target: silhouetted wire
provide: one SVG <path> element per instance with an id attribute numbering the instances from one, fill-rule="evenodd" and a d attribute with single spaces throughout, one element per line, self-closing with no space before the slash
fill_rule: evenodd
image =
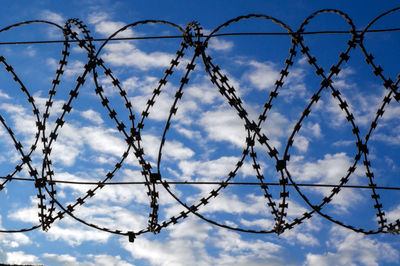
<path id="1" fill-rule="evenodd" d="M 165 181 L 170 185 L 221 185 L 227 182 L 209 181 Z M 88 185 L 97 185 L 100 181 L 79 181 L 57 180 L 53 180 L 50 182 L 55 183 L 65 184 Z M 128 182 L 108 182 L 103 184 L 104 186 L 113 185 L 144 185 L 149 184 L 149 182 L 139 181 L 130 181 Z M 300 183 L 296 183 L 297 186 L 304 187 L 338 187 L 338 185 L 328 184 L 301 183 Z M 260 186 L 260 182 L 230 182 L 226 184 L 233 185 L 239 185 Z M 34 182 L 36 180 L 29 178 L 20 178 L 16 177 L 10 178 L 4 177 L 0 177 L 0 179 L 4 179 L 20 181 L 30 181 Z M 354 185 L 344 185 L 341 187 L 346 188 L 371 189 L 371 186 Z M 400 187 L 375 186 L 374 189 L 389 190 L 400 190 Z M 261 185 L 270 186 L 282 186 L 278 183 L 265 182 Z M 154 182 L 155 184 L 162 185 L 162 182 Z M 287 184 L 287 186 L 293 186 L 293 184 Z"/>
<path id="2" fill-rule="evenodd" d="M 190 22 L 184 29 L 178 25 L 171 22 L 160 20 L 143 20 L 127 25 L 111 35 L 108 39 L 93 39 L 84 23 L 77 19 L 68 20 L 64 28 L 54 25 L 63 31 L 65 40 L 2 42 L 0 45 L 62 43 L 64 47 L 62 55 L 46 106 L 50 107 L 69 55 L 70 42 L 78 42 L 82 49 L 87 51 L 88 61 L 82 74 L 77 78 L 75 87 L 70 90 L 68 99 L 62 107 L 62 111 L 48 137 L 46 133 L 46 119 L 50 114 L 47 108 L 43 116 L 43 120 L 37 119 L 36 124 L 37 131 L 36 140 L 29 153 L 25 153 L 22 145 L 1 115 L 0 122 L 11 138 L 17 151 L 21 154 L 21 161 L 9 175 L 0 178 L 5 181 L 0 185 L 0 191 L 12 180 L 33 182 L 37 189 L 39 224 L 32 227 L 15 230 L 0 229 L 0 232 L 23 232 L 42 227 L 43 231 L 47 231 L 52 223 L 68 215 L 77 221 L 96 229 L 115 234 L 128 236 L 131 243 L 135 237 L 147 232 L 158 233 L 163 229 L 184 219 L 190 215 L 194 215 L 211 224 L 224 228 L 242 232 L 255 233 L 273 233 L 280 234 L 306 221 L 316 214 L 336 224 L 364 234 L 393 233 L 400 233 L 400 219 L 392 223 L 385 218 L 385 213 L 377 190 L 400 190 L 400 187 L 377 186 L 368 156 L 368 142 L 387 106 L 393 98 L 400 102 L 400 76 L 393 82 L 389 76 L 383 74 L 383 69 L 364 46 L 365 33 L 399 31 L 399 28 L 368 30 L 376 21 L 387 14 L 400 10 L 399 6 L 383 13 L 370 22 L 364 30 L 357 30 L 351 18 L 340 10 L 324 9 L 315 12 L 305 19 L 298 30 L 294 31 L 282 21 L 264 14 L 252 14 L 236 17 L 225 22 L 206 35 L 201 32 L 202 28 L 198 22 Z M 162 152 L 167 139 L 166 134 L 178 109 L 178 103 L 182 98 L 184 86 L 189 83 L 190 74 L 195 68 L 196 58 L 201 58 L 209 78 L 243 122 L 247 132 L 246 145 L 236 164 L 222 181 L 170 181 L 160 173 Z M 50 158 L 51 149 L 57 138 L 60 129 L 66 121 L 67 114 L 72 110 L 74 99 L 78 98 L 79 90 L 92 73 L 96 92 L 119 132 L 123 135 L 128 146 L 111 171 L 107 172 L 102 181 L 78 181 L 52 179 L 55 175 Z M 296 135 L 301 129 L 303 120 L 307 118 L 313 105 L 317 103 L 325 89 L 330 91 L 351 127 L 357 149 L 353 162 L 337 185 L 327 184 L 303 183 L 297 184 L 293 179 L 287 166 L 290 156 L 290 151 Z M 286 35 L 291 37 L 292 47 L 273 89 L 257 122 L 250 119 L 242 101 L 226 75 L 207 52 L 207 44 L 211 38 L 225 36 L 252 36 L 270 35 Z M 120 86 L 120 82 L 99 56 L 105 45 L 112 41 L 155 39 L 173 39 L 181 39 L 181 44 L 165 73 L 156 86 L 139 120 L 133 115 L 132 104 L 127 97 L 128 93 Z M 267 119 L 267 112 L 271 110 L 273 99 L 277 97 L 298 52 L 307 57 L 309 63 L 321 80 L 321 86 L 315 92 L 294 127 L 283 153 L 278 155 L 278 151 L 262 131 L 262 125 Z M 124 231 L 93 224 L 79 217 L 73 212 L 106 185 L 145 185 L 149 199 L 150 210 L 147 227 L 136 231 Z M 359 129 L 345 99 L 333 85 L 332 77 L 339 73 L 351 55 L 350 51 L 358 47 L 361 49 L 366 61 L 372 68 L 373 74 L 383 81 L 383 85 L 388 91 L 380 106 L 365 138 L 361 138 Z M 260 186 L 275 222 L 272 228 L 264 229 L 250 229 L 219 222 L 213 218 L 207 218 L 198 211 L 220 195 L 220 193 L 229 185 Z M 164 127 L 156 165 L 145 159 L 142 143 L 141 131 L 152 108 L 166 84 L 188 49 L 193 49 L 194 54 L 187 64 Z M 342 188 L 370 189 L 377 220 L 378 228 L 369 229 L 351 225 L 327 214 L 321 210 L 338 195 Z M 323 69 L 303 40 L 303 35 L 318 34 L 345 34 L 350 34 L 347 44 L 340 54 L 338 60 L 328 71 Z M 234 23 L 253 18 L 269 20 L 283 28 L 287 33 L 268 32 L 250 33 L 218 33 L 222 29 Z M 129 119 L 132 125 L 127 127 L 117 116 L 98 79 L 98 68 L 112 81 L 112 86 L 119 91 L 130 114 Z M 155 23 L 166 24 L 179 30 L 183 35 L 114 38 L 120 32 L 138 25 Z M 351 31 L 306 31 L 305 27 L 316 16 L 324 13 L 333 13 L 345 20 L 350 27 Z M 130 152 L 134 154 L 142 169 L 143 181 L 123 182 L 110 182 L 121 167 Z M 217 185 L 207 194 L 190 205 L 173 190 L 168 185 Z M 56 198 L 56 190 L 52 188 L 56 184 L 95 185 L 68 205 L 64 205 Z M 185 210 L 160 221 L 158 215 L 160 205 L 157 185 L 161 185 Z M 257 160 L 257 156 L 254 147 L 258 142 L 276 164 L 275 169 L 280 176 L 277 183 L 264 182 L 263 167 Z M 292 187 L 311 209 L 293 219 L 286 218 L 289 204 L 289 191 L 286 187 Z M 258 182 L 232 182 L 248 156 L 252 159 Z M 316 205 L 301 191 L 300 187 L 324 187 L 333 189 Z M 23 84 L 11 65 L 1 55 L 0 62 L 12 76 L 14 81 L 18 83 L 32 105 L 34 114 L 40 115 L 34 104 L 34 99 Z M 362 157 L 368 184 L 367 186 L 347 184 Z M 31 154 L 34 150 L 42 132 L 43 158 L 41 175 L 32 164 Z M 44 21 L 26 21 L 6 27 L 2 31 L 32 23 L 52 23 Z M 30 178 L 15 177 L 16 173 L 21 171 L 24 165 L 28 167 Z M 279 198 L 269 194 L 268 186 L 280 186 Z M 93 41 L 104 41 L 97 51 L 93 45 Z M 72 26 L 79 28 L 82 39 L 78 38 L 78 33 L 72 31 Z M 56 207 L 60 210 L 56 214 Z"/>
<path id="3" fill-rule="evenodd" d="M 237 33 L 221 33 L 212 35 L 212 37 L 237 36 L 268 36 L 291 35 L 291 33 L 283 32 L 248 32 L 250 33 L 242 32 Z M 113 38 L 108 41 L 120 41 L 139 40 L 162 39 L 178 39 L 182 38 L 182 35 L 170 35 L 168 36 L 154 36 L 132 37 L 123 37 Z M 66 40 L 43 40 L 41 41 L 20 41 L 0 42 L 0 45 L 13 45 L 36 44 L 43 44 L 62 43 Z M 301 35 L 308 35 L 331 34 L 347 34 L 351 33 L 350 31 L 338 30 L 332 30 L 328 31 L 318 31 L 302 32 Z M 373 33 L 390 32 L 400 31 L 400 28 L 389 28 L 387 29 L 382 29 L 368 30 L 364 32 Z M 96 42 L 105 41 L 109 38 L 95 38 L 90 40 Z M 76 43 L 82 40 L 67 40 L 71 43 Z M 355 33 L 359 33 L 363 32 L 362 30 L 356 30 Z M 203 35 L 204 38 L 211 37 L 208 35 Z M 89 41 L 84 39 L 83 39 L 85 41 Z"/>

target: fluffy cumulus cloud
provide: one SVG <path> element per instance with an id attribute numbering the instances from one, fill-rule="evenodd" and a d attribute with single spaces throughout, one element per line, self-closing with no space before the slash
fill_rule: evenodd
<path id="1" fill-rule="evenodd" d="M 89 229 L 85 226 L 74 226 L 70 224 L 66 224 L 69 226 L 65 228 L 58 225 L 53 226 L 46 235 L 46 238 L 51 241 L 62 240 L 72 247 L 81 245 L 84 242 L 90 242 L 94 241 L 100 243 L 106 243 L 109 239 L 111 237 L 110 234 L 94 229 Z"/>
<path id="2" fill-rule="evenodd" d="M 100 115 L 96 112 L 91 109 L 84 111 L 81 114 L 83 117 L 94 123 L 98 124 L 102 124 L 104 122 Z"/>
<path id="3" fill-rule="evenodd" d="M 234 110 L 228 109 L 221 109 L 223 110 L 209 111 L 205 112 L 203 116 L 200 121 L 200 123 L 205 129 L 208 134 L 209 138 L 216 141 L 226 141 L 231 143 L 239 147 L 244 147 L 245 145 L 246 132 L 244 126 L 244 122 L 238 117 Z"/>
<path id="4" fill-rule="evenodd" d="M 288 168 L 295 182 L 299 183 L 304 182 L 309 182 L 325 184 L 339 184 L 341 178 L 345 176 L 349 167 L 352 165 L 353 161 L 347 154 L 342 152 L 343 153 L 329 154 L 325 154 L 324 157 L 313 162 L 308 160 L 302 156 L 292 158 L 288 165 Z M 338 196 L 334 197 L 331 204 L 342 211 L 347 212 L 353 205 L 362 201 L 363 197 L 358 191 L 342 190 Z M 329 195 L 331 193 L 331 189 L 317 188 L 319 189 L 309 189 L 306 194 L 310 193 L 315 194 Z M 358 184 L 360 179 L 359 177 L 363 175 L 363 170 L 357 167 L 351 179 L 352 184 Z"/>
<path id="5" fill-rule="evenodd" d="M 24 234 L 20 233 L 16 233 L 12 234 L 6 234 L 0 235 L 0 242 L 3 247 L 13 248 L 17 248 L 22 246 L 32 244 L 32 242 L 29 238 L 29 237 Z M 2 222 L 1 219 L 2 217 L 0 215 L 0 227 L 3 231 L 5 229 L 1 226 Z"/>
<path id="6" fill-rule="evenodd" d="M 344 153 L 338 153 L 336 154 L 325 154 L 323 159 L 319 159 L 315 162 L 310 162 L 298 161 L 290 165 L 290 170 L 296 180 L 301 181 L 321 181 L 327 183 L 334 183 L 340 179 L 345 174 L 347 170 L 350 166 L 352 162 L 351 158 Z"/>
<path id="7" fill-rule="evenodd" d="M 233 170 L 239 160 L 239 157 L 229 156 L 222 156 L 215 160 L 204 161 L 184 160 L 180 161 L 178 165 L 185 179 L 189 178 L 192 179 L 200 180 L 204 179 L 209 180 L 217 180 L 221 181 L 226 178 L 228 173 Z M 245 176 L 249 176 L 253 174 L 252 167 L 245 163 L 241 168 L 240 173 Z"/>
<path id="8" fill-rule="evenodd" d="M 101 21 L 96 24 L 95 29 L 96 32 L 106 37 L 108 37 L 118 31 L 125 26 L 125 24 L 121 22 L 103 21 Z M 119 37 L 131 37 L 133 36 L 133 32 L 131 29 L 127 29 L 122 31 L 116 36 Z"/>
<path id="9" fill-rule="evenodd" d="M 157 241 L 150 241 L 143 238 L 136 241 L 135 245 L 124 244 L 124 247 L 131 252 L 134 257 L 149 260 L 152 265 L 187 265 L 187 263 L 200 263 L 200 265 L 208 265 L 207 256 L 204 250 L 204 244 L 199 241 L 187 241 L 179 239 L 175 239 L 166 243 L 164 243 Z"/>
<path id="10" fill-rule="evenodd" d="M 110 20 L 109 16 L 107 13 L 103 12 L 92 12 L 94 13 L 90 13 L 88 17 L 88 21 L 90 24 L 94 24 L 95 30 L 95 32 L 100 34 L 105 37 L 109 37 L 112 34 L 119 30 L 126 25 L 126 23 L 114 21 Z M 126 29 L 117 35 L 117 37 L 132 37 L 133 33 L 132 29 Z"/>
<path id="11" fill-rule="evenodd" d="M 56 254 L 44 253 L 42 256 L 44 259 L 53 264 L 64 265 L 72 265 L 77 264 L 77 259 L 74 257 L 70 255 L 66 254 Z"/>
<path id="12" fill-rule="evenodd" d="M 158 241 L 155 239 L 139 238 L 135 240 L 135 244 L 131 245 L 125 242 L 121 242 L 121 244 L 126 250 L 130 252 L 135 259 L 143 259 L 148 261 L 153 265 L 175 265 L 198 264 L 206 265 L 210 263 L 210 257 L 207 253 L 205 244 L 203 240 L 207 239 L 207 233 L 212 229 L 207 225 L 205 226 L 193 220 L 189 220 L 188 223 L 193 226 L 189 226 L 184 224 L 178 224 L 174 229 L 166 241 Z"/>
<path id="13" fill-rule="evenodd" d="M 262 63 L 252 60 L 254 61 L 250 61 L 249 65 L 253 68 L 246 76 L 247 78 L 253 86 L 259 90 L 265 90 L 268 89 L 269 91 L 279 77 L 279 71 L 277 71 L 274 64 L 270 62 Z"/>
<path id="14" fill-rule="evenodd" d="M 265 199 L 262 197 L 257 197 L 251 194 L 240 198 L 236 195 L 222 194 L 216 199 L 215 199 L 210 203 L 205 206 L 201 211 L 203 213 L 214 213 L 219 212 L 239 214 L 256 214 L 264 216 L 267 213 Z M 265 227 L 262 228 L 265 229 Z"/>
<path id="15" fill-rule="evenodd" d="M 174 55 L 159 51 L 147 52 L 135 46 L 134 44 L 126 42 L 110 42 L 105 48 L 104 54 L 102 56 L 107 62 L 114 66 L 123 66 L 128 67 L 133 66 L 143 70 L 147 70 L 151 68 L 167 67 Z M 89 22 L 94 25 L 95 32 L 107 38 L 128 24 L 117 21 L 112 21 L 106 13 L 102 12 L 94 12 L 89 15 Z M 118 33 L 115 37 L 120 38 L 132 37 L 137 36 L 133 28 L 125 28 L 124 30 Z"/>
<path id="16" fill-rule="evenodd" d="M 271 265 L 279 265 L 282 261 L 278 254 L 281 250 L 280 246 L 271 242 L 258 240 L 254 241 L 248 241 L 243 239 L 240 234 L 223 230 L 213 230 L 211 226 L 200 223 L 192 219 L 190 219 L 184 223 L 175 225 L 170 234 L 164 241 L 143 238 L 135 240 L 135 245 L 130 245 L 127 243 L 122 243 L 123 247 L 130 252 L 135 259 L 148 261 L 152 265 L 185 265 L 189 264 L 204 265 L 228 265 L 237 264 L 242 265 L 246 264 L 251 265 L 264 265 L 267 259 Z M 218 249 L 217 255 L 211 255 L 210 249 Z"/>
<path id="17" fill-rule="evenodd" d="M 5 257 L 4 262 L 10 264 L 36 264 L 40 263 L 40 259 L 36 256 L 31 254 L 27 254 L 21 251 L 15 251 L 13 252 L 9 252 L 5 253 Z"/>
<path id="18" fill-rule="evenodd" d="M 176 160 L 180 160 L 187 159 L 193 156 L 194 152 L 189 148 L 185 147 L 181 142 L 177 141 L 166 141 L 164 146 L 163 151 L 164 160 L 169 160 L 171 159 Z M 159 146 L 161 142 L 160 139 L 155 136 L 151 135 L 143 135 L 143 141 L 142 145 L 145 152 L 149 157 L 153 159 L 157 159 L 159 151 Z"/>
<path id="19" fill-rule="evenodd" d="M 355 233 L 351 233 L 346 230 L 341 228 L 333 227 L 331 231 L 333 238 L 329 241 L 331 248 L 326 252 L 322 254 L 318 254 L 308 253 L 304 265 L 364 265 L 373 266 L 380 265 L 384 263 L 399 263 L 399 253 L 397 248 L 388 243 L 382 242 L 373 237 L 368 237 Z"/>
<path id="20" fill-rule="evenodd" d="M 106 46 L 105 51 L 103 58 L 112 65 L 117 66 L 123 66 L 127 67 L 132 66 L 136 67 L 142 70 L 146 70 L 150 68 L 156 68 L 165 67 L 169 66 L 170 62 L 174 57 L 174 55 L 163 52 L 158 52 L 158 51 L 147 53 L 139 49 L 132 44 L 123 42 L 118 43 L 111 43 Z"/>

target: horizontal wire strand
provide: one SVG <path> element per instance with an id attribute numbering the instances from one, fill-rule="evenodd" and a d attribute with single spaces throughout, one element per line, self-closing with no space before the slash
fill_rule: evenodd
<path id="1" fill-rule="evenodd" d="M 280 186 L 280 183 L 263 183 L 263 184 L 256 182 L 237 182 L 227 183 L 223 182 L 211 181 L 159 181 L 153 183 L 155 184 L 162 185 L 164 183 L 171 185 L 224 185 L 222 184 L 230 185 L 241 185 L 274 186 Z M 145 185 L 151 182 L 139 181 L 117 182 L 107 182 L 103 183 L 100 181 L 95 182 L 95 181 L 90 182 L 78 181 L 56 180 L 51 180 L 52 183 L 70 184 L 83 185 L 97 185 L 101 183 L 104 185 Z M 338 185 L 326 184 L 295 183 L 297 186 L 308 187 L 327 187 L 331 188 L 338 187 Z M 11 178 L 4 177 L 0 177 L 0 179 L 6 179 L 20 181 L 35 181 L 34 179 L 28 178 L 19 178 L 15 177 Z M 352 188 L 371 189 L 371 186 L 351 185 L 344 185 L 340 187 L 347 188 Z M 374 186 L 373 189 L 390 190 L 400 190 L 400 187 Z M 293 186 L 293 184 L 285 184 L 288 186 Z"/>
<path id="2" fill-rule="evenodd" d="M 283 32 L 258 32 L 247 33 L 241 32 L 243 33 L 223 33 L 212 35 L 211 37 L 237 36 L 281 36 L 291 35 L 291 33 Z M 127 37 L 113 38 L 109 41 L 120 41 L 139 40 L 162 39 L 177 39 L 182 38 L 182 35 L 171 35 L 169 36 L 155 36 L 133 37 Z M 36 44 L 45 44 L 62 43 L 67 42 L 64 40 L 44 40 L 40 41 L 20 41 L 0 42 L 0 45 L 13 45 Z M 334 31 L 319 31 L 303 32 L 300 34 L 305 35 L 330 34 L 346 34 L 353 33 L 350 31 L 332 30 Z M 367 33 L 374 33 L 391 32 L 400 31 L 400 28 L 389 28 L 387 29 L 382 29 L 370 30 L 364 31 Z M 96 42 L 105 41 L 109 39 L 105 38 L 96 38 L 90 40 Z M 80 42 L 77 40 L 68 40 L 69 44 L 70 43 Z M 363 32 L 363 30 L 357 30 L 354 32 L 359 33 Z M 201 35 L 206 38 L 211 36 L 208 35 Z M 88 42 L 89 40 L 83 40 Z"/>

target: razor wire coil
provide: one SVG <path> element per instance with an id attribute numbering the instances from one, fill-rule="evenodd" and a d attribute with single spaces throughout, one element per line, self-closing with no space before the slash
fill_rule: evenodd
<path id="1" fill-rule="evenodd" d="M 330 9 L 320 10 L 310 15 L 296 31 L 278 19 L 263 14 L 253 14 L 237 17 L 222 24 L 206 35 L 198 22 L 191 22 L 183 28 L 171 22 L 160 20 L 145 20 L 126 25 L 106 39 L 94 39 L 85 24 L 77 19 L 67 20 L 64 27 L 48 21 L 36 20 L 22 22 L 0 29 L 0 33 L 25 25 L 43 23 L 53 26 L 62 31 L 65 40 L 0 42 L 0 45 L 54 43 L 62 42 L 63 46 L 58 67 L 42 115 L 36 106 L 34 98 L 4 56 L 0 56 L 0 62 L 18 85 L 30 104 L 36 120 L 36 131 L 34 144 L 26 151 L 4 118 L 0 115 L 1 124 L 11 138 L 16 150 L 20 155 L 20 161 L 12 172 L 0 178 L 0 191 L 4 189 L 11 180 L 32 181 L 37 191 L 39 224 L 26 228 L 11 230 L 1 229 L 0 232 L 9 233 L 30 231 L 38 228 L 47 231 L 55 221 L 60 220 L 67 215 L 81 223 L 93 228 L 114 234 L 128 236 L 131 243 L 139 235 L 149 232 L 158 233 L 163 229 L 188 217 L 194 215 L 211 224 L 232 230 L 251 233 L 273 233 L 280 234 L 309 219 L 314 215 L 318 215 L 333 223 L 364 234 L 395 233 L 400 232 L 400 220 L 388 224 L 378 190 L 400 190 L 400 188 L 379 186 L 375 182 L 368 150 L 368 141 L 391 100 L 400 101 L 399 88 L 400 76 L 393 80 L 383 74 L 383 70 L 364 45 L 365 33 L 395 31 L 399 28 L 371 30 L 371 26 L 382 17 L 400 10 L 400 6 L 375 17 L 363 30 L 357 30 L 351 18 L 341 11 Z M 171 124 L 178 111 L 178 104 L 181 100 L 192 73 L 199 64 L 200 60 L 211 82 L 242 121 L 247 131 L 246 145 L 240 158 L 222 182 L 209 182 L 167 181 L 160 172 L 163 151 Z M 95 85 L 94 91 L 116 128 L 123 136 L 127 145 L 126 149 L 111 171 L 107 172 L 103 179 L 96 182 L 79 182 L 55 179 L 55 174 L 51 159 L 51 150 L 58 137 L 59 132 L 79 95 L 79 90 L 90 77 Z M 318 102 L 323 90 L 330 90 L 332 96 L 344 113 L 354 135 L 357 151 L 352 164 L 338 184 L 306 184 L 296 183 L 287 167 L 293 140 L 300 130 L 304 119 L 310 114 L 312 106 Z M 290 35 L 292 44 L 288 56 L 272 91 L 257 122 L 250 119 L 241 99 L 226 75 L 207 52 L 209 40 L 219 36 L 241 36 L 243 35 Z M 176 54 L 152 93 L 140 117 L 135 117 L 127 92 L 111 69 L 107 67 L 100 55 L 105 46 L 112 41 L 150 39 L 179 38 L 181 42 Z M 102 227 L 79 218 L 74 212 L 90 198 L 107 185 L 127 185 L 129 184 L 144 185 L 147 191 L 150 209 L 147 227 L 137 231 L 126 231 Z M 277 150 L 266 135 L 261 130 L 285 80 L 289 74 L 297 53 L 301 53 L 315 70 L 316 75 L 320 78 L 320 87 L 313 95 L 291 132 L 282 155 Z M 340 73 L 343 63 L 348 61 L 353 50 L 359 48 L 376 77 L 382 80 L 387 92 L 365 137 L 361 136 L 354 117 L 345 99 L 334 85 L 331 79 Z M 199 210 L 216 198 L 228 185 L 258 185 L 262 189 L 267 204 L 275 222 L 274 226 L 267 230 L 246 229 L 217 222 L 200 214 Z M 323 210 L 343 188 L 356 188 L 369 189 L 374 203 L 378 225 L 378 229 L 367 229 L 348 224 L 326 214 Z M 186 65 L 184 74 L 176 91 L 162 135 L 156 163 L 152 165 L 145 155 L 146 148 L 142 141 L 142 131 L 151 112 L 164 88 L 177 66 L 183 61 Z M 47 123 L 57 90 L 71 51 L 69 43 L 76 43 L 87 52 L 87 61 L 81 74 L 76 80 L 75 87 L 70 90 L 68 99 L 62 107 L 62 111 L 55 123 L 55 127 L 46 134 Z M 340 53 L 338 61 L 327 71 L 322 68 L 303 39 L 303 35 L 345 33 L 351 36 L 344 50 Z M 280 33 L 219 33 L 220 29 L 227 28 L 232 24 L 249 19 L 261 19 L 274 22 L 288 32 Z M 188 205 L 169 187 L 173 184 L 213 184 L 219 186 L 196 203 Z M 129 114 L 130 125 L 126 125 L 119 119 L 117 111 L 111 106 L 98 77 L 98 71 L 102 71 L 119 93 Z M 163 24 L 178 30 L 182 35 L 135 37 L 121 38 L 116 36 L 124 31 L 145 24 Z M 327 13 L 332 13 L 344 19 L 350 28 L 348 31 L 306 31 L 306 26 L 316 17 Z M 123 166 L 129 154 L 133 154 L 140 164 L 143 181 L 133 182 L 112 182 L 113 177 Z M 58 200 L 56 191 L 57 183 L 93 185 L 85 194 L 66 206 Z M 159 219 L 159 186 L 163 187 L 185 210 L 163 221 Z M 276 170 L 280 176 L 278 183 L 265 182 L 255 149 L 256 144 L 260 144 L 275 163 Z M 289 192 L 288 187 L 293 187 L 311 210 L 292 220 L 287 219 Z M 246 158 L 251 158 L 258 182 L 234 182 L 235 177 L 242 166 Z M 320 204 L 314 206 L 300 187 L 332 187 L 330 195 L 324 197 Z M 362 160 L 365 166 L 368 186 L 348 185 L 350 178 L 355 171 L 356 165 Z M 31 155 L 41 144 L 43 156 L 40 172 L 33 166 Z M 272 197 L 269 186 L 280 186 L 279 202 Z M 19 178 L 15 175 L 21 171 L 23 166 L 28 167 L 30 178 Z M 182 59 L 189 50 L 193 52 L 192 58 L 185 63 Z M 97 50 L 95 42 L 103 42 Z"/>

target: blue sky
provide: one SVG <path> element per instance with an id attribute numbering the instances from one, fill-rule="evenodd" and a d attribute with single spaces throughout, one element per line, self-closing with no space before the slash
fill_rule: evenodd
<path id="1" fill-rule="evenodd" d="M 145 233 L 137 236 L 133 244 L 127 238 L 91 228 L 69 217 L 54 222 L 46 233 L 39 229 L 23 233 L 0 233 L 0 263 L 60 265 L 398 265 L 400 261 L 399 237 L 391 234 L 364 235 L 335 224 L 316 214 L 311 218 L 280 235 L 244 233 L 215 226 L 191 214 L 176 224 L 163 228 L 159 234 Z M 157 170 L 158 151 L 166 121 L 177 89 L 195 50 L 189 47 L 153 106 L 141 132 L 141 143 L 147 160 L 155 171 L 159 170 L 163 179 L 171 181 L 223 181 L 235 167 L 245 147 L 247 133 L 242 120 L 210 81 L 201 58 L 195 59 L 196 67 L 183 91 L 183 96 L 167 134 L 160 165 Z M 326 1 L 201 1 L 83 1 L 56 3 L 52 1 L 6 1 L 1 10 L 0 28 L 24 21 L 40 19 L 63 25 L 68 18 L 79 18 L 86 24 L 94 38 L 106 38 L 123 26 L 141 20 L 156 19 L 169 21 L 183 27 L 191 21 L 198 21 L 206 34 L 229 19 L 248 14 L 264 14 L 277 18 L 295 30 L 312 12 L 327 8 L 339 9 L 351 17 L 356 28 L 361 30 L 376 16 L 399 5 L 397 1 L 387 1 L 378 4 L 374 1 L 337 1 L 333 4 Z M 94 90 L 95 86 L 92 76 L 88 75 L 58 135 L 50 156 L 55 180 L 96 182 L 105 178 L 127 149 L 124 135 L 119 132 Z M 292 141 L 287 169 L 295 183 L 315 183 L 338 184 L 352 164 L 357 153 L 353 128 L 330 91 L 324 89 Z M 206 52 L 227 76 L 248 113 L 249 119 L 256 121 L 262 112 L 291 48 L 290 36 L 225 36 L 211 39 Z M 99 54 L 126 92 L 137 121 L 169 63 L 180 46 L 181 39 L 110 41 Z M 297 47 L 297 54 L 277 98 L 273 102 L 260 131 L 269 138 L 269 144 L 277 149 L 281 158 L 294 127 L 322 81 Z M 149 199 L 145 185 L 110 185 L 103 188 L 74 211 L 76 217 L 102 228 L 137 232 L 148 227 Z M 373 68 L 365 62 L 365 56 L 358 46 L 349 52 L 350 60 L 341 64 L 341 73 L 332 78 L 334 87 L 347 102 L 363 141 L 385 96 L 390 93 L 373 73 Z M 201 215 L 221 225 L 248 230 L 271 230 L 275 223 L 260 186 L 239 186 L 231 185 L 221 191 L 220 195 L 198 210 Z M 0 55 L 4 56 L 35 100 L 38 110 L 43 114 L 63 48 L 62 44 L 0 45 Z M 399 105 L 392 98 L 368 142 L 368 160 L 377 185 L 399 187 Z M 36 128 L 31 106 L 13 77 L 0 65 L 0 113 L 27 153 L 35 140 Z M 0 192 L 0 230 L 17 230 L 39 225 L 37 192 L 32 181 L 14 181 L 6 184 Z M 355 227 L 376 230 L 378 226 L 370 189 L 343 188 L 321 211 L 334 219 Z M 76 44 L 71 44 L 69 57 L 54 98 L 45 133 L 49 135 L 76 80 L 83 72 L 88 53 Z M 374 54 L 376 64 L 382 66 L 385 77 L 395 81 L 398 74 L 398 32 L 366 33 L 364 43 L 368 52 Z M 326 72 L 339 61 L 339 54 L 347 48 L 348 34 L 304 36 L 304 43 Z M 62 32 L 55 27 L 38 23 L 18 27 L 1 33 L 0 41 L 47 40 L 63 40 Z M 0 131 L 0 168 L 2 177 L 8 175 L 21 160 L 10 137 L 3 126 Z M 120 120 L 129 127 L 129 113 L 111 79 L 98 68 L 98 80 Z M 218 185 L 171 185 L 170 190 L 186 205 L 196 204 Z M 245 32 L 286 32 L 281 27 L 267 20 L 253 18 L 222 29 L 220 33 Z M 159 222 L 167 221 L 186 210 L 159 184 Z M 142 181 L 141 168 L 131 148 L 121 168 L 115 173 L 114 182 Z M 268 156 L 268 149 L 256 141 L 257 162 L 266 182 L 279 182 L 280 177 L 275 168 L 276 161 Z M 349 30 L 349 25 L 337 15 L 326 14 L 315 17 L 304 31 Z M 119 37 L 136 37 L 181 34 L 177 29 L 166 25 L 140 25 L 126 30 Z M 72 203 L 94 187 L 89 185 L 58 184 L 56 198 L 64 207 Z M 399 191 L 378 191 L 389 224 L 400 218 Z M 292 221 L 311 209 L 293 188 L 288 188 L 287 222 Z M 258 182 L 251 158 L 245 158 L 234 180 L 245 182 Z M 313 205 L 319 204 L 332 189 L 302 187 L 301 191 Z M 362 158 L 349 179 L 349 184 L 369 186 Z M 377 22 L 373 29 L 400 28 L 398 11 Z M 32 166 L 42 170 L 42 144 L 39 140 L 38 148 L 31 154 Z M 270 186 L 269 192 L 278 205 L 280 187 Z M 30 178 L 27 165 L 15 177 Z"/>

